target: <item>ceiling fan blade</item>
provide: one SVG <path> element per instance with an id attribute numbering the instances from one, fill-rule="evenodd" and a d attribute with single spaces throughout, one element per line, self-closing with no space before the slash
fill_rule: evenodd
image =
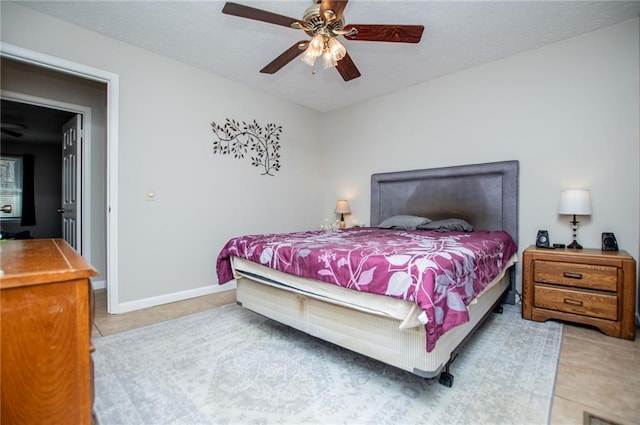
<path id="1" fill-rule="evenodd" d="M 340 19 L 347 4 L 348 0 L 322 0 L 320 8 L 320 15 L 324 17 L 327 22 L 331 22 Z"/>
<path id="2" fill-rule="evenodd" d="M 222 10 L 222 13 L 226 14 L 273 24 L 289 27 L 296 22 L 300 22 L 299 20 L 263 10 L 231 2 L 226 2 Z"/>
<path id="3" fill-rule="evenodd" d="M 355 28 L 358 32 L 354 35 L 343 35 L 348 40 L 371 41 L 414 43 L 419 43 L 421 39 L 424 30 L 424 26 L 420 25 L 361 25 L 351 24 L 344 27 L 345 32 Z"/>
<path id="4" fill-rule="evenodd" d="M 22 137 L 23 135 L 24 134 L 5 128 L 0 128 L 0 132 L 1 132 L 10 136 L 17 137 Z"/>
<path id="5" fill-rule="evenodd" d="M 308 44 L 308 41 L 303 40 L 296 43 L 263 68 L 260 72 L 268 74 L 274 74 L 302 53 Z"/>
<path id="6" fill-rule="evenodd" d="M 336 68 L 344 80 L 345 81 L 349 81 L 356 78 L 360 77 L 361 75 L 358 69 L 350 57 L 348 53 L 337 63 Z"/>

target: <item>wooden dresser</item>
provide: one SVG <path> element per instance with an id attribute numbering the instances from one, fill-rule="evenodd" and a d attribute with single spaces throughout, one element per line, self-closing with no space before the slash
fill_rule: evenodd
<path id="1" fill-rule="evenodd" d="M 531 246 L 523 252 L 523 273 L 522 277 L 523 293 L 523 318 L 538 321 L 543 321 L 553 318 L 594 326 L 607 335 L 631 340 L 635 339 L 635 296 L 636 262 L 626 251 L 603 251 L 596 249 L 547 249 Z"/>
<path id="2" fill-rule="evenodd" d="M 0 242 L 0 336 L 1 356 L 0 361 L 1 413 L 0 422 L 7 425 L 28 424 L 90 424 L 92 420 L 93 390 L 93 375 L 91 333 L 93 317 L 93 292 L 89 278 L 98 272 L 62 239 L 31 239 Z"/>

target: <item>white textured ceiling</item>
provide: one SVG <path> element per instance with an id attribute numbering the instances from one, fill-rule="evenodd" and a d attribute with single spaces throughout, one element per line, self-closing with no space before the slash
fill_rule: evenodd
<path id="1" fill-rule="evenodd" d="M 316 64 L 315 72 L 297 58 L 273 75 L 262 74 L 258 71 L 298 40 L 309 39 L 302 31 L 222 14 L 223 1 L 36 1 L 16 2 L 26 7 L 125 42 L 212 72 L 218 75 L 319 111 L 327 111 L 347 106 L 474 66 L 562 40 L 640 16 L 640 1 L 393 1 L 350 0 L 344 12 L 345 24 L 421 24 L 426 28 L 420 45 L 341 40 L 361 73 L 361 77 L 345 83 L 335 69 L 324 70 Z M 300 19 L 312 0 L 264 1 L 235 0 L 239 3 Z"/>

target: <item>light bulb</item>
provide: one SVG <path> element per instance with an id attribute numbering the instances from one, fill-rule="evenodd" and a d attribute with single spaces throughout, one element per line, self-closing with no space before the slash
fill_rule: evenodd
<path id="1" fill-rule="evenodd" d="M 346 50 L 344 46 L 336 39 L 335 38 L 331 38 L 328 42 L 328 46 L 334 59 L 336 62 L 342 59 L 346 54 Z"/>
<path id="2" fill-rule="evenodd" d="M 307 48 L 303 53 L 301 58 L 303 62 L 310 66 L 314 66 L 315 60 L 322 54 L 324 46 L 324 40 L 322 34 L 316 34 L 311 40 Z"/>
<path id="3" fill-rule="evenodd" d="M 323 68 L 328 69 L 326 68 L 335 67 L 337 64 L 330 50 L 328 48 L 324 50 L 323 57 Z"/>

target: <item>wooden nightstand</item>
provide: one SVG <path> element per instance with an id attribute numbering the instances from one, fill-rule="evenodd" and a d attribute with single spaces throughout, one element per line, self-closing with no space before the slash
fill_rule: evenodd
<path id="1" fill-rule="evenodd" d="M 546 249 L 530 246 L 523 253 L 522 285 L 523 289 L 523 318 L 536 321 L 544 321 L 548 319 L 559 319 L 594 326 L 607 335 L 631 340 L 635 339 L 635 296 L 636 262 L 626 251 L 607 252 L 596 249 Z"/>

